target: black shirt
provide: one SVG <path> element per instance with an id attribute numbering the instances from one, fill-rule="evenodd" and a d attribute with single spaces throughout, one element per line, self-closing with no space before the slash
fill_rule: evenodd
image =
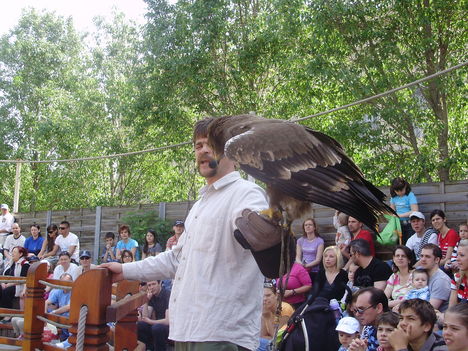
<path id="1" fill-rule="evenodd" d="M 361 288 L 366 287 L 372 287 L 376 281 L 386 281 L 391 276 L 392 272 L 391 268 L 385 263 L 374 257 L 366 268 L 359 267 L 355 272 L 354 285 Z"/>
<path id="2" fill-rule="evenodd" d="M 160 292 L 157 296 L 152 296 L 148 304 L 150 306 L 153 308 L 153 313 L 155 317 L 156 320 L 165 318 L 165 314 L 169 304 L 170 293 L 167 289 L 162 288 Z"/>
<path id="3" fill-rule="evenodd" d="M 331 285 L 326 278 L 325 269 L 321 268 L 314 283 L 312 291 L 315 296 L 321 296 L 327 298 L 328 300 L 335 299 L 339 301 L 343 296 L 345 292 L 346 283 L 348 282 L 347 272 L 342 269 L 340 271 L 335 278 Z"/>

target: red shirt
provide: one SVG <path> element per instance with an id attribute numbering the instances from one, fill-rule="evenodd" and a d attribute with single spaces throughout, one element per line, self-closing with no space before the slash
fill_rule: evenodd
<path id="1" fill-rule="evenodd" d="M 354 240 L 359 239 L 363 239 L 369 242 L 370 247 L 371 255 L 375 257 L 375 248 L 373 238 L 370 232 L 366 230 L 361 229 L 359 233 L 352 239 Z"/>
<path id="2" fill-rule="evenodd" d="M 442 238 L 442 234 L 439 233 L 438 236 L 439 245 L 442 251 L 442 256 L 443 260 L 446 256 L 447 250 L 450 247 L 455 247 L 459 240 L 459 237 L 457 233 L 454 229 L 449 229 L 449 230 L 446 234 L 445 238 Z"/>
<path id="3" fill-rule="evenodd" d="M 461 276 L 459 272 L 458 272 L 454 274 L 454 280 L 452 280 L 451 285 L 451 290 L 456 290 L 457 292 L 457 296 L 459 301 L 463 301 L 468 299 L 468 281 L 467 276 L 464 276 L 462 280 L 461 281 Z"/>

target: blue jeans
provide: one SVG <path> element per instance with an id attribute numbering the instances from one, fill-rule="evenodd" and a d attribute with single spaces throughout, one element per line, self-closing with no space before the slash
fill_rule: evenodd
<path id="1" fill-rule="evenodd" d="M 142 321 L 138 321 L 137 326 L 138 338 L 141 342 L 145 343 L 147 350 L 166 351 L 169 332 L 169 326 L 162 324 L 157 324 L 151 325 L 147 323 Z"/>

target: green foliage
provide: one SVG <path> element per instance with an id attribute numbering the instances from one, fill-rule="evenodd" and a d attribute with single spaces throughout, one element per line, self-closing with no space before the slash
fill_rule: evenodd
<path id="1" fill-rule="evenodd" d="M 167 240 L 172 234 L 172 223 L 169 221 L 160 219 L 155 212 L 149 211 L 147 212 L 133 212 L 126 215 L 122 218 L 122 222 L 126 224 L 130 227 L 132 234 L 132 238 L 138 241 L 141 247 L 145 242 L 145 236 L 149 228 L 156 231 L 157 235 L 157 239 L 164 249 Z"/>
<path id="2" fill-rule="evenodd" d="M 93 34 L 76 33 L 71 20 L 44 11 L 26 10 L 14 28 L 0 39 L 0 153 L 0 159 L 61 159 L 122 153 L 190 141 L 193 122 L 207 115 L 237 114 L 252 111 L 269 118 L 289 119 L 313 114 L 390 89 L 467 60 L 466 1 L 432 0 L 428 1 L 270 0 L 216 0 L 204 1 L 180 0 L 173 4 L 163 0 L 145 0 L 148 6 L 147 23 L 142 29 L 117 12 L 109 22 L 97 17 Z M 467 173 L 467 69 L 462 68 L 440 78 L 357 107 L 302 122 L 337 139 L 360 167 L 368 179 L 377 185 L 387 185 L 394 176 L 403 176 L 410 182 L 464 179 Z M 197 175 L 190 145 L 164 151 L 96 161 L 23 165 L 20 211 L 25 211 L 177 201 L 196 198 L 203 179 Z M 1 202 L 12 203 L 15 168 L 13 164 L 0 164 L 3 179 L 0 189 Z"/>

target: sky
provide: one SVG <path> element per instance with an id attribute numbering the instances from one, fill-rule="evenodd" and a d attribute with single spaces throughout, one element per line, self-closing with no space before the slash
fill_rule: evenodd
<path id="1" fill-rule="evenodd" d="M 72 16 L 76 29 L 80 31 L 93 31 L 93 26 L 92 17 L 101 16 L 109 17 L 114 5 L 119 11 L 123 12 L 128 19 L 131 19 L 140 24 L 144 24 L 144 15 L 146 11 L 146 5 L 143 0 L 0 0 L 0 35 L 5 34 L 16 25 L 21 14 L 21 9 L 29 7 L 33 7 L 37 9 L 45 9 L 49 11 L 54 11 L 59 15 L 67 17 Z"/>

